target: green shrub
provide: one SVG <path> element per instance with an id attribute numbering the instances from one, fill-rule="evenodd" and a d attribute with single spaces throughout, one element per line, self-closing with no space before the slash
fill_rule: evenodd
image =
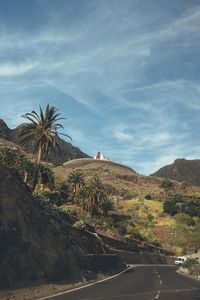
<path id="1" fill-rule="evenodd" d="M 199 264 L 198 260 L 194 258 L 189 258 L 183 263 L 182 267 L 185 268 L 189 269 L 193 267 L 194 266 Z"/>
<path id="2" fill-rule="evenodd" d="M 188 215 L 184 213 L 177 213 L 175 218 L 176 218 L 177 223 L 178 223 L 182 225 L 193 226 L 195 225 L 195 221 Z"/>
<path id="3" fill-rule="evenodd" d="M 197 216 L 199 217 L 200 215 L 200 205 L 199 203 L 191 202 L 189 203 L 187 203 L 182 206 L 183 211 L 187 214 L 192 217 Z"/>
<path id="4" fill-rule="evenodd" d="M 147 218 L 149 222 L 153 222 L 155 218 L 152 214 L 148 213 Z"/>
<path id="5" fill-rule="evenodd" d="M 103 211 L 105 215 L 106 214 L 110 211 L 114 210 L 114 205 L 112 201 L 108 198 L 106 198 L 103 202 L 101 206 L 101 207 Z"/>
<path id="6" fill-rule="evenodd" d="M 147 200 L 152 200 L 153 198 L 154 197 L 150 194 L 147 194 L 143 197 Z"/>
<path id="7" fill-rule="evenodd" d="M 164 212 L 169 214 L 173 216 L 177 213 L 176 201 L 173 199 L 169 199 L 165 201 L 163 205 L 163 210 Z"/>
<path id="8" fill-rule="evenodd" d="M 83 220 L 79 220 L 77 221 L 73 224 L 73 228 L 74 227 L 80 230 L 85 230 L 86 226 L 85 222 Z"/>
<path id="9" fill-rule="evenodd" d="M 173 186 L 173 182 L 171 180 L 166 178 L 166 179 L 163 180 L 161 184 L 161 187 L 164 188 L 172 188 Z"/>

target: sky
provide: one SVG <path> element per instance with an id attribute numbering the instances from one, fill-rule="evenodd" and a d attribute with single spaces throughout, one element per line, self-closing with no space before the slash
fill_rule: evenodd
<path id="1" fill-rule="evenodd" d="M 44 106 L 48 103 L 57 107 L 67 119 L 63 121 L 64 128 L 63 132 L 71 136 L 73 144 L 93 157 L 98 150 L 111 160 L 128 165 L 138 172 L 147 175 L 172 162 L 177 158 L 200 158 L 200 141 L 199 137 L 200 113 L 200 0 L 44 0 L 0 0 L 0 116 L 12 129 L 24 121 L 21 115 Z"/>

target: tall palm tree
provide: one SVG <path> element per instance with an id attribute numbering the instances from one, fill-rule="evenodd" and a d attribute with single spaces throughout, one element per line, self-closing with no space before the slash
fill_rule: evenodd
<path id="1" fill-rule="evenodd" d="M 36 164 L 36 170 L 33 182 L 33 190 L 34 190 L 38 181 L 38 176 L 39 178 L 41 160 L 52 150 L 59 149 L 58 138 L 58 130 L 63 127 L 59 122 L 60 120 L 65 118 L 59 117 L 62 115 L 58 111 L 59 109 L 55 107 L 48 104 L 46 107 L 44 113 L 41 107 L 39 114 L 35 111 L 23 115 L 21 116 L 30 122 L 24 125 L 20 134 L 20 141 L 22 145 L 29 144 L 27 143 L 33 142 L 35 147 L 36 159 L 35 166 Z M 66 136 L 71 139 L 69 135 L 61 134 Z"/>

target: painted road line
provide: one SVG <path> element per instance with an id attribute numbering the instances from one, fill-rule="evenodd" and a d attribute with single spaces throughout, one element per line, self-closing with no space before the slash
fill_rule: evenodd
<path id="1" fill-rule="evenodd" d="M 159 299 L 160 295 L 160 290 L 158 290 L 157 295 L 156 293 L 155 299 Z"/>
<path id="2" fill-rule="evenodd" d="M 74 289 L 59 293 L 53 295 L 40 298 L 39 299 L 39 300 L 43 300 L 50 299 L 53 297 L 59 296 L 71 293 L 88 287 L 95 285 L 99 283 L 104 282 L 119 276 L 128 271 L 129 270 L 130 270 L 137 267 L 138 266 L 132 266 L 126 269 L 121 272 L 107 278 L 97 281 L 93 283 L 82 286 Z"/>

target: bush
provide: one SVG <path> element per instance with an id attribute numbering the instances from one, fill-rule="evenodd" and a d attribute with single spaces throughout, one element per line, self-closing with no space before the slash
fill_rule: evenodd
<path id="1" fill-rule="evenodd" d="M 176 201 L 173 199 L 169 199 L 165 201 L 163 205 L 163 210 L 164 212 L 169 214 L 173 216 L 177 213 Z"/>
<path id="2" fill-rule="evenodd" d="M 124 192 L 123 199 L 124 200 L 128 200 L 133 199 L 139 196 L 139 194 L 135 191 L 131 190 L 127 190 Z"/>
<path id="3" fill-rule="evenodd" d="M 52 192 L 46 191 L 43 192 L 39 191 L 41 192 L 38 191 L 37 193 L 40 198 L 47 199 L 49 203 L 49 204 L 59 206 L 63 205 L 67 200 L 66 195 L 64 191 L 50 191 Z"/>
<path id="4" fill-rule="evenodd" d="M 189 269 L 193 267 L 194 266 L 199 264 L 198 260 L 194 258 L 189 258 L 183 263 L 182 267 L 185 268 Z"/>
<path id="5" fill-rule="evenodd" d="M 0 165 L 13 169 L 18 173 L 21 178 L 21 180 L 30 186 L 32 186 L 32 182 L 35 170 L 35 167 L 33 163 L 23 154 L 16 148 L 0 147 Z"/>
<path id="6" fill-rule="evenodd" d="M 107 212 L 110 211 L 114 210 L 114 205 L 112 201 L 108 198 L 106 198 L 102 204 L 101 207 L 104 213 L 105 214 L 109 213 Z"/>
<path id="7" fill-rule="evenodd" d="M 73 228 L 74 227 L 80 230 L 85 230 L 86 226 L 86 225 L 83 220 L 79 220 L 77 221 L 73 224 Z"/>
<path id="8" fill-rule="evenodd" d="M 150 194 L 148 194 L 143 197 L 147 200 L 152 200 L 153 198 L 154 197 Z"/>
<path id="9" fill-rule="evenodd" d="M 127 224 L 126 222 L 120 221 L 121 222 L 116 222 L 114 225 L 116 229 L 117 227 L 119 234 L 123 235 L 126 234 L 126 230 Z"/>
<path id="10" fill-rule="evenodd" d="M 147 218 L 149 222 L 153 222 L 155 218 L 152 214 L 148 213 Z"/>
<path id="11" fill-rule="evenodd" d="M 50 187 L 48 188 L 53 188 L 55 183 L 55 179 L 53 171 L 46 165 L 41 165 L 40 170 L 40 183 L 44 185 Z"/>
<path id="12" fill-rule="evenodd" d="M 188 215 L 184 213 L 177 213 L 176 218 L 175 216 L 177 223 L 184 225 L 190 226 L 194 226 L 195 224 L 194 220 Z"/>
<path id="13" fill-rule="evenodd" d="M 164 179 L 161 184 L 161 187 L 164 188 L 172 188 L 173 186 L 173 182 L 169 179 Z"/>
<path id="14" fill-rule="evenodd" d="M 200 207 L 199 203 L 191 202 L 187 204 L 184 204 L 182 208 L 183 208 L 183 211 L 187 214 L 192 217 L 196 216 L 200 216 Z"/>

